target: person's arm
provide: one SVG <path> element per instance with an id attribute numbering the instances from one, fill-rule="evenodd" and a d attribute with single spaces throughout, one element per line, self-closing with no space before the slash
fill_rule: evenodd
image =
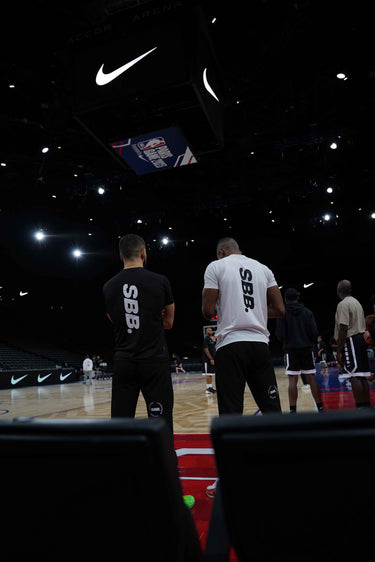
<path id="1" fill-rule="evenodd" d="M 162 320 L 164 329 L 170 329 L 173 327 L 175 310 L 175 305 L 173 302 L 172 304 L 166 305 L 162 310 Z"/>
<path id="2" fill-rule="evenodd" d="M 268 318 L 276 318 L 283 317 L 285 313 L 285 308 L 281 293 L 279 287 L 277 285 L 267 288 L 267 298 L 268 314 Z"/>
<path id="3" fill-rule="evenodd" d="M 205 319 L 209 319 L 213 318 L 216 314 L 216 305 L 218 298 L 219 294 L 219 290 L 217 289 L 204 288 L 202 294 L 202 313 Z"/>
<path id="4" fill-rule="evenodd" d="M 338 364 L 342 366 L 344 365 L 343 358 L 343 352 L 346 339 L 347 338 L 348 326 L 340 323 L 339 326 L 337 345 L 337 360 Z"/>

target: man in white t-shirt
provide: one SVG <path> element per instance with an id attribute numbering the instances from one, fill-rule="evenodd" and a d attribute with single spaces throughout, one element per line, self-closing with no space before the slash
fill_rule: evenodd
<path id="1" fill-rule="evenodd" d="M 202 312 L 204 317 L 209 319 L 217 314 L 216 347 L 215 364 L 219 414 L 232 413 L 243 413 L 244 388 L 247 383 L 258 406 L 262 413 L 281 412 L 279 396 L 274 368 L 269 348 L 269 332 L 267 328 L 268 318 L 283 317 L 285 310 L 283 300 L 272 271 L 266 266 L 255 260 L 242 255 L 237 242 L 231 238 L 222 238 L 217 245 L 217 261 L 213 261 L 207 266 L 204 276 L 204 286 L 202 298 Z"/>
<path id="2" fill-rule="evenodd" d="M 93 362 L 89 355 L 86 355 L 85 359 L 84 359 L 82 368 L 83 370 L 84 380 L 83 384 L 86 384 L 87 378 L 88 375 L 89 377 L 89 384 L 92 384 L 93 372 Z"/>

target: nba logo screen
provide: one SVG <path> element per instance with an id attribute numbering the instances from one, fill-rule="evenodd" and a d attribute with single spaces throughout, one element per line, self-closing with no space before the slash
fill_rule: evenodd
<path id="1" fill-rule="evenodd" d="M 161 130 L 111 143 L 112 147 L 121 158 L 139 175 L 178 167 L 196 163 L 197 161 L 179 129 L 175 127 Z"/>

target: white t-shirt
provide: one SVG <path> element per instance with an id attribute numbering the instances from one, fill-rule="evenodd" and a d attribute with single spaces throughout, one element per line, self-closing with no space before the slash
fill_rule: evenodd
<path id="1" fill-rule="evenodd" d="M 92 371 L 93 367 L 93 363 L 91 359 L 90 358 L 86 358 L 83 362 L 83 371 Z"/>
<path id="2" fill-rule="evenodd" d="M 267 328 L 268 315 L 267 304 L 267 288 L 277 285 L 273 272 L 268 267 L 255 260 L 240 254 L 232 254 L 224 258 L 212 262 L 207 266 L 204 276 L 204 289 L 219 289 L 217 305 L 218 323 L 216 333 L 217 340 L 216 349 L 233 342 L 242 341 L 256 341 L 269 343 L 269 332 Z"/>

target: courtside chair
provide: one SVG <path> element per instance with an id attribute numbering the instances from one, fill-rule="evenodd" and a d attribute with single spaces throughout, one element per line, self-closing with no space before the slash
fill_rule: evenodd
<path id="1" fill-rule="evenodd" d="M 1 478 L 0 549 L 4 561 L 23 562 L 30 560 L 45 562 L 81 560 L 107 562 L 119 561 L 196 562 L 201 560 L 201 548 L 191 513 L 185 505 L 177 470 L 177 462 L 169 429 L 163 419 L 62 420 L 18 419 L 0 421 L 0 474 Z"/>
<path id="2" fill-rule="evenodd" d="M 277 414 L 258 416 L 225 415 L 212 419 L 211 433 L 220 483 L 214 500 L 206 549 L 207 560 L 220 561 L 228 560 L 229 547 L 233 547 L 240 561 L 291 562 L 335 562 L 373 561 L 375 557 L 374 535 L 375 531 L 375 490 L 373 484 L 375 449 L 375 412 L 371 410 L 328 411 L 323 413 Z"/>

